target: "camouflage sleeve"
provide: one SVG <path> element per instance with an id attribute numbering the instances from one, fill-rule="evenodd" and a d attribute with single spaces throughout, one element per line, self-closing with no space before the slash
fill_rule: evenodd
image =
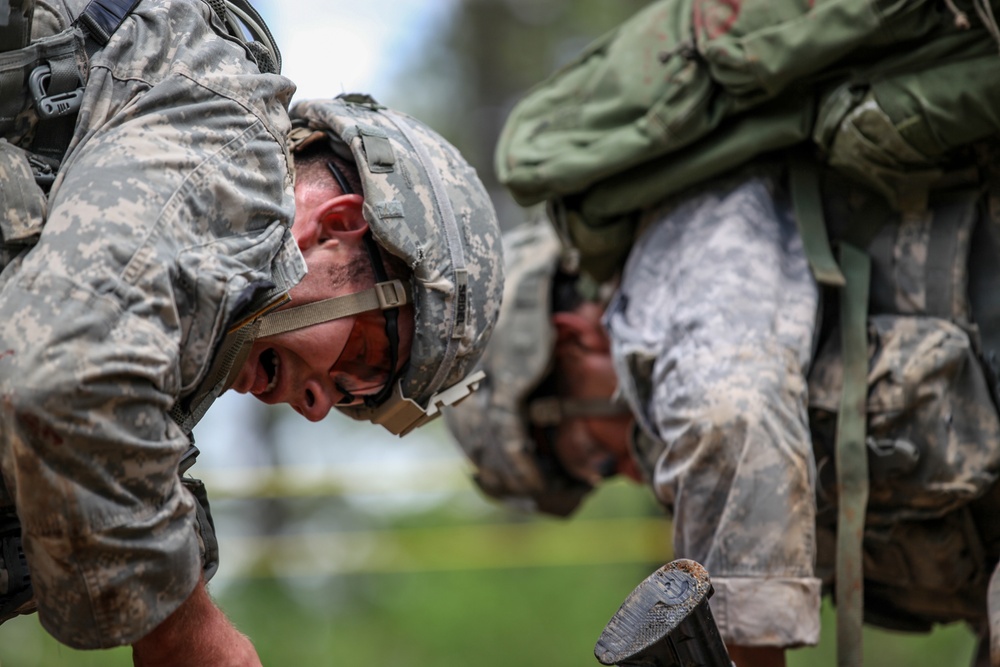
<path id="1" fill-rule="evenodd" d="M 710 573 L 716 592 L 710 603 L 724 639 L 733 644 L 791 646 L 818 642 L 820 582 L 814 575 L 814 468 L 806 411 L 806 375 L 818 296 L 792 218 L 773 198 L 769 180 L 754 179 L 697 196 L 658 217 L 631 255 L 620 291 L 607 316 L 623 388 L 647 433 L 662 441 L 657 460 L 648 462 L 656 495 L 672 510 L 675 555 L 700 561 Z"/>
<path id="2" fill-rule="evenodd" d="M 237 295 L 249 284 L 271 278 L 274 257 L 294 250 L 289 231 L 292 197 L 284 140 L 291 83 L 282 77 L 260 74 L 238 44 L 218 36 L 209 23 L 210 10 L 205 3 L 143 0 L 93 62 L 73 146 L 50 197 L 47 223 L 36 246 L 0 275 L 0 452 L 4 482 L 16 503 L 42 624 L 59 640 L 78 649 L 129 645 L 149 632 L 184 601 L 197 582 L 201 567 L 192 496 L 179 483 L 176 466 L 189 441 L 168 415 L 173 403 L 200 380 Z"/>

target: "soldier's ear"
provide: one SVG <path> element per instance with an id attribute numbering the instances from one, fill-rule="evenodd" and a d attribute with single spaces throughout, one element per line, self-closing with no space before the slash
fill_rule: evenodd
<path id="1" fill-rule="evenodd" d="M 327 244 L 331 241 L 335 244 L 342 241 L 351 242 L 360 241 L 368 227 L 362 212 L 363 199 L 357 195 L 341 195 L 329 199 L 313 207 L 301 207 L 297 212 L 292 231 L 300 250 L 304 251 Z"/>
<path id="2" fill-rule="evenodd" d="M 363 199 L 360 195 L 350 194 L 335 196 L 317 208 L 316 213 L 317 224 L 321 226 L 325 235 L 348 233 L 355 233 L 362 234 L 369 228 L 362 211 Z"/>

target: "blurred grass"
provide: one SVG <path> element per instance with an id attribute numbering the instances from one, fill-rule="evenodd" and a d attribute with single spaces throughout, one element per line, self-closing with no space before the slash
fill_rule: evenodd
<path id="1" fill-rule="evenodd" d="M 592 649 L 604 626 L 626 594 L 657 565 L 632 565 L 510 569 L 506 570 L 341 576 L 322 581 L 298 578 L 284 582 L 276 579 L 246 580 L 229 585 L 218 600 L 239 628 L 254 638 L 264 665 L 382 665 L 400 667 L 468 667 L 506 667 L 512 664 L 546 667 L 597 666 Z M 973 648 L 970 634 L 963 627 L 953 626 L 925 635 L 902 635 L 874 630 L 865 631 L 865 663 L 870 666 L 969 666 Z M 129 649 L 85 653 L 64 648 L 42 632 L 35 617 L 22 617 L 5 624 L 0 632 L 0 666 L 9 667 L 131 666 Z M 824 631 L 820 646 L 789 652 L 788 667 L 835 666 L 832 608 L 824 604 Z"/>
<path id="2" fill-rule="evenodd" d="M 535 667 L 597 667 L 592 649 L 603 628 L 628 593 L 664 561 L 669 560 L 669 525 L 643 487 L 612 483 L 593 496 L 574 519 L 567 521 L 514 514 L 468 498 L 374 523 L 371 528 L 280 536 L 223 535 L 223 573 L 209 588 L 236 625 L 254 639 L 264 665 L 371 665 L 401 667 L 507 667 L 513 664 Z M 131 650 L 77 651 L 61 646 L 41 629 L 36 616 L 16 618 L 0 627 L 0 667 L 129 667 Z M 925 635 L 902 635 L 870 629 L 865 632 L 866 665 L 967 667 L 970 663 L 974 643 L 967 629 L 956 625 Z M 834 610 L 826 603 L 820 646 L 789 652 L 788 667 L 834 667 Z M 216 520 L 232 525 L 226 513 L 255 512 L 254 504 L 241 501 L 223 509 Z M 355 560 L 322 559 L 328 541 L 347 553 L 362 552 Z M 237 554 L 248 549 L 254 557 L 240 564 Z M 300 515 L 288 523 L 290 529 L 309 521 Z"/>
<path id="3" fill-rule="evenodd" d="M 931 633 L 921 634 L 893 632 L 867 627 L 863 630 L 864 654 L 864 664 L 870 667 L 970 667 L 976 646 L 973 634 L 963 623 L 937 627 Z M 835 609 L 828 598 L 823 600 L 821 636 L 818 646 L 799 649 L 788 653 L 787 667 L 836 667 L 836 638 Z"/>

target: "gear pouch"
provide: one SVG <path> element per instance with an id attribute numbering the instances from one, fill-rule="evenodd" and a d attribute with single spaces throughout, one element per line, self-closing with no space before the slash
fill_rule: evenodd
<path id="1" fill-rule="evenodd" d="M 868 508 L 869 521 L 883 522 L 940 517 L 981 495 L 996 480 L 1000 457 L 1000 423 L 983 372 L 967 332 L 945 319 L 923 316 L 875 315 L 868 319 L 869 357 L 867 408 L 867 437 L 870 485 Z M 839 337 L 834 335 L 821 347 L 809 375 L 810 419 L 819 476 L 817 492 L 821 506 L 825 500 L 835 501 L 834 449 L 836 420 L 843 375 Z"/>

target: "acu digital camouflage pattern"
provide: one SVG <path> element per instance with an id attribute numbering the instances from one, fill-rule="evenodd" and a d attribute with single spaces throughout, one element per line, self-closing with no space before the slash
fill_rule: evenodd
<path id="1" fill-rule="evenodd" d="M 744 176 L 714 184 L 646 215 L 646 233 L 633 250 L 620 291 L 607 316 L 623 391 L 640 420 L 633 448 L 647 479 L 674 514 L 675 553 L 709 563 L 717 593 L 711 604 L 725 638 L 733 643 L 795 646 L 818 641 L 820 591 L 832 586 L 835 549 L 836 497 L 832 464 L 835 420 L 839 405 L 840 355 L 837 337 L 827 339 L 810 367 L 817 294 L 785 195 L 769 179 Z M 893 213 L 878 195 L 835 179 L 828 186 L 827 216 L 837 230 L 845 220 L 885 225 L 869 248 L 873 262 L 869 416 L 871 491 L 865 544 L 866 620 L 895 629 L 927 630 L 933 622 L 983 622 L 987 581 L 1000 547 L 995 518 L 1000 502 L 997 417 L 970 335 L 982 313 L 969 298 L 967 260 L 979 210 L 1000 211 L 953 193 L 931 194 L 931 207 L 918 215 Z M 546 244 L 546 229 L 525 229 L 507 239 L 508 279 L 501 319 L 482 363 L 498 381 L 445 414 L 453 433 L 477 467 L 478 483 L 499 498 L 532 498 L 539 475 L 531 460 L 532 443 L 525 444 L 527 416 L 515 407 L 550 364 L 548 285 L 559 255 Z M 529 355 L 516 342 L 521 333 L 543 342 Z M 764 164 L 746 172 L 768 173 Z"/>
<path id="2" fill-rule="evenodd" d="M 143 0 L 90 64 L 85 95 L 70 150 L 50 194 L 45 226 L 4 244 L 8 258 L 0 277 L 0 505 L 17 505 L 42 624 L 59 640 L 78 649 L 130 644 L 154 628 L 190 594 L 203 568 L 193 500 L 178 478 L 178 461 L 189 445 L 188 435 L 170 418 L 170 410 L 198 391 L 211 357 L 232 318 L 261 296 L 253 286 L 270 283 L 273 292 L 284 292 L 302 277 L 305 267 L 289 229 L 294 203 L 285 140 L 289 127 L 286 106 L 294 88 L 286 78 L 260 74 L 241 46 L 227 37 L 206 3 Z M 62 24 L 85 3 L 78 0 L 58 17 Z"/>
<path id="3" fill-rule="evenodd" d="M 838 338 L 827 338 L 811 368 L 808 363 L 815 296 L 781 191 L 771 205 L 761 184 L 751 181 L 733 190 L 705 193 L 670 209 L 648 231 L 632 253 L 619 296 L 607 315 L 620 377 L 644 428 L 638 450 L 648 456 L 645 467 L 660 498 L 674 510 L 675 553 L 705 563 L 718 593 L 711 602 L 724 637 L 732 643 L 794 645 L 816 641 L 818 628 L 816 580 L 827 590 L 833 585 L 836 499 L 832 461 L 841 372 Z M 827 191 L 833 223 L 841 213 L 858 220 L 848 201 L 887 223 L 870 248 L 874 265 L 869 334 L 871 342 L 868 413 L 871 484 L 864 543 L 865 619 L 888 628 L 925 631 L 935 622 L 984 621 L 986 584 L 997 555 L 980 538 L 997 509 L 995 482 L 1000 462 L 996 411 L 968 329 L 977 312 L 968 302 L 966 266 L 976 203 L 948 193 L 930 196 L 931 207 L 920 214 L 896 214 L 851 190 Z M 809 453 L 805 425 L 810 424 L 814 454 Z M 808 395 L 808 419 L 802 413 Z"/>
<path id="4" fill-rule="evenodd" d="M 870 485 L 864 538 L 865 620 L 892 629 L 927 631 L 933 623 L 966 620 L 976 625 L 985 619 L 987 581 L 1000 550 L 993 527 L 998 509 L 996 478 L 1000 469 L 1000 428 L 983 360 L 996 359 L 995 336 L 978 327 L 993 321 L 983 308 L 995 311 L 996 292 L 970 276 L 970 272 L 996 271 L 996 254 L 970 257 L 975 234 L 997 223 L 987 218 L 991 207 L 984 205 L 981 186 L 970 188 L 959 179 L 951 190 L 928 191 L 925 209 L 898 214 L 851 187 L 836 186 L 827 217 L 834 223 L 882 216 L 886 224 L 869 246 L 873 268 L 868 327 L 869 349 L 867 416 Z M 810 376 L 810 419 L 819 474 L 817 501 L 818 576 L 831 583 L 834 565 L 830 548 L 835 539 L 837 492 L 835 482 L 834 441 L 837 401 L 843 373 L 836 334 L 819 349 Z"/>
<path id="5" fill-rule="evenodd" d="M 475 171 L 452 145 L 424 124 L 400 112 L 387 109 L 364 95 L 343 95 L 331 100 L 310 100 L 296 104 L 290 112 L 293 119 L 306 119 L 310 128 L 331 133 L 345 143 L 360 172 L 364 198 L 363 212 L 378 243 L 412 268 L 415 315 L 415 331 L 407 370 L 402 380 L 403 396 L 425 407 L 433 394 L 458 382 L 471 372 L 491 335 L 500 307 L 503 288 L 503 254 L 499 226 L 491 200 Z M 370 408 L 339 408 L 354 418 L 369 419 Z"/>
<path id="6" fill-rule="evenodd" d="M 646 436 L 662 443 L 656 460 L 646 462 L 657 497 L 672 511 L 675 556 L 696 560 L 710 572 L 716 592 L 711 605 L 724 640 L 747 646 L 813 644 L 819 640 L 820 581 L 814 576 L 814 467 L 806 413 L 806 381 L 818 295 L 786 197 L 776 190 L 772 178 L 739 176 L 743 179 L 713 184 L 649 215 L 648 228 L 629 256 L 619 291 L 605 315 L 620 386 Z"/>
<path id="7" fill-rule="evenodd" d="M 878 315 L 869 318 L 870 362 L 867 408 L 870 486 L 865 525 L 864 558 L 866 620 L 888 628 L 927 632 L 932 624 L 963 620 L 980 623 L 986 611 L 986 585 L 992 569 L 969 504 L 984 495 L 996 480 L 1000 459 L 998 420 L 983 374 L 967 333 L 953 323 L 934 317 Z M 819 353 L 810 376 L 810 417 L 819 475 L 817 528 L 818 550 L 817 574 L 832 585 L 835 552 L 837 492 L 834 450 L 835 418 L 843 375 L 838 340 L 833 338 Z M 995 499 L 988 521 L 995 522 Z"/>
<path id="8" fill-rule="evenodd" d="M 5 242 L 0 254 L 0 268 L 7 263 L 16 251 L 16 245 L 31 242 L 44 218 L 46 210 L 46 202 L 44 192 L 36 185 L 31 167 L 23 151 L 5 140 L 0 138 L 0 181 L 4 186 L 0 191 L 0 206 L 4 216 L 0 220 L 0 238 Z"/>
<path id="9" fill-rule="evenodd" d="M 476 468 L 475 482 L 489 495 L 510 502 L 524 503 L 535 509 L 567 515 L 591 487 L 540 468 L 535 435 L 531 433 L 527 410 L 528 397 L 552 370 L 555 332 L 551 319 L 553 277 L 564 249 L 550 224 L 542 222 L 522 225 L 504 234 L 505 289 L 497 327 L 479 365 L 487 374 L 478 390 L 461 403 L 444 411 L 444 418 L 453 436 Z"/>

